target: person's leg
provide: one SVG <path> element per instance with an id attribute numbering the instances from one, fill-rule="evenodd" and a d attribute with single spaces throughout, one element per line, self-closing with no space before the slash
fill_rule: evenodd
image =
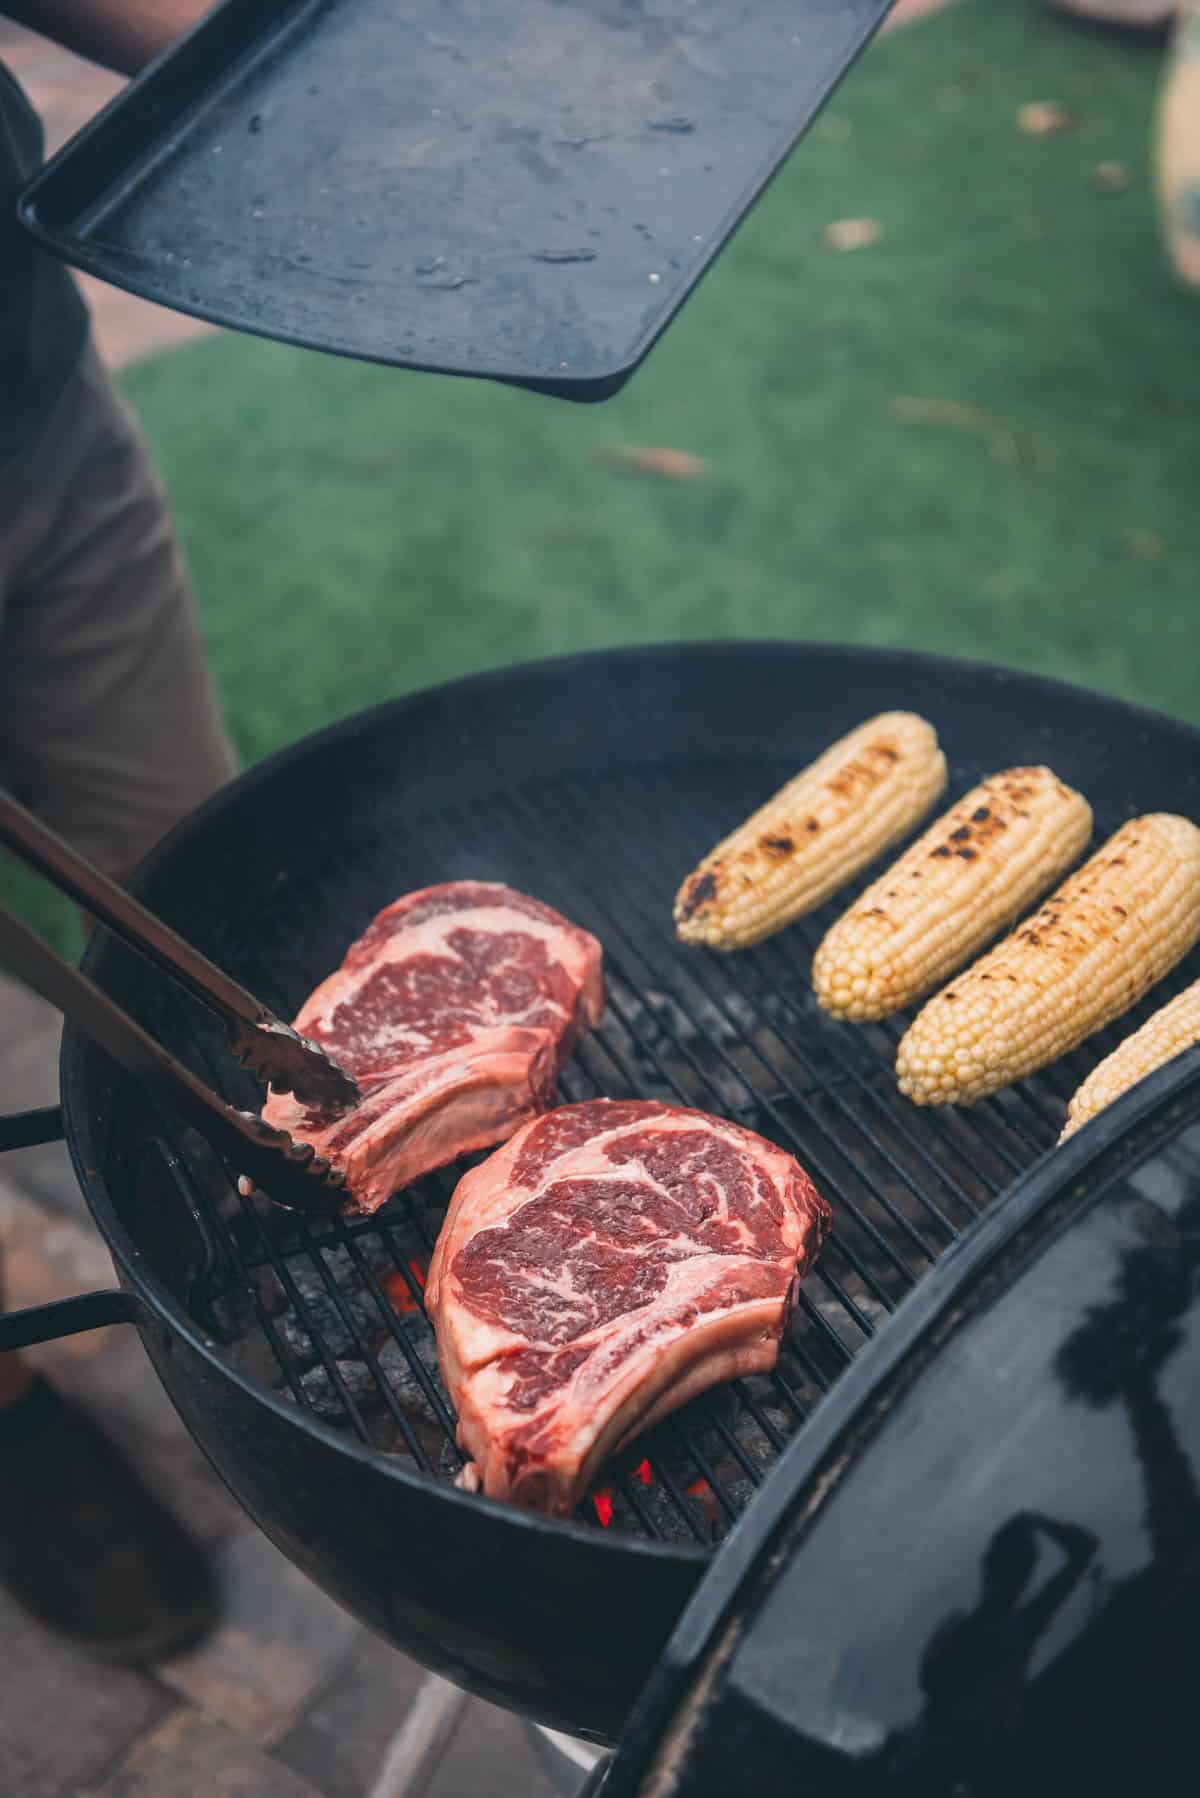
<path id="1" fill-rule="evenodd" d="M 189 1645 L 207 1632 L 219 1614 L 215 1582 L 205 1554 L 151 1494 L 128 1461 L 88 1415 L 40 1379 L 19 1355 L 0 1356 L 0 1585 L 39 1621 L 106 1659 L 138 1665 Z M 0 1253 L 0 1310 L 4 1306 L 3 1261 Z"/>
<path id="2" fill-rule="evenodd" d="M 134 420 L 90 348 L 39 441 L 15 469 L 5 471 L 0 508 L 0 759 L 16 792 L 51 826 L 107 872 L 119 876 L 130 871 L 168 828 L 232 776 L 236 763 L 220 717 L 199 639 L 188 582 L 162 490 Z"/>
<path id="3" fill-rule="evenodd" d="M 0 780 L 108 873 L 123 878 L 170 826 L 236 772 L 200 647 L 188 585 L 163 494 L 134 421 L 90 349 L 36 444 L 0 478 Z M 145 1659 L 194 1639 L 216 1615 L 211 1579 L 202 1553 L 148 1492 L 125 1459 L 85 1414 L 34 1376 L 20 1356 L 0 1356 L 0 1581 L 41 1620 L 111 1657 Z"/>
<path id="4" fill-rule="evenodd" d="M 1158 192 L 1166 252 L 1177 278 L 1188 287 L 1200 290 L 1200 0 L 1046 0 L 1052 8 L 1092 22 L 1135 30 L 1163 30 L 1174 21 L 1158 104 L 1155 135 L 1155 157 Z"/>
<path id="5" fill-rule="evenodd" d="M 1167 252 L 1177 277 L 1186 285 L 1200 290 L 1200 0 L 1179 0 L 1178 14 L 1160 100 L 1158 122 L 1158 175 Z"/>

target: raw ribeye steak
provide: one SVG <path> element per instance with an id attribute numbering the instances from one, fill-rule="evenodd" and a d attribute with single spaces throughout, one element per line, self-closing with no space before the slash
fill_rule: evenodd
<path id="1" fill-rule="evenodd" d="M 562 1107 L 530 1123 L 457 1185 L 429 1270 L 425 1301 L 436 1330 L 442 1374 L 459 1416 L 459 1444 L 470 1454 L 483 1492 L 548 1514 L 569 1514 L 605 1458 L 660 1417 L 721 1380 L 771 1369 L 802 1278 L 831 1224 L 831 1211 L 793 1157 L 752 1132 L 704 1113 L 650 1102 L 598 1100 Z"/>
<path id="2" fill-rule="evenodd" d="M 557 1073 L 580 1039 L 604 1013 L 600 943 L 545 905 L 500 884 L 460 881 L 408 894 L 381 912 L 347 952 L 341 967 L 315 990 L 293 1021 L 296 1029 L 320 1043 L 359 1084 L 361 1104 L 332 1120 L 288 1094 L 271 1093 L 262 1115 L 337 1164 L 357 1207 L 372 1212 L 396 1189 L 468 1152 L 493 1145 L 554 1104 Z"/>

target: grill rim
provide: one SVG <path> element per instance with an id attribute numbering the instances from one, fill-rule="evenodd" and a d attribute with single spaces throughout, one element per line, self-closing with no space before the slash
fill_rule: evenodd
<path id="1" fill-rule="evenodd" d="M 335 723 L 257 764 L 175 827 L 140 866 L 130 885 L 139 896 L 169 858 L 237 799 L 245 799 L 316 752 L 345 747 L 386 723 L 398 728 L 421 712 L 468 704 L 475 695 L 500 693 L 524 679 L 558 681 L 593 670 L 658 662 L 718 664 L 732 657 L 810 654 L 853 671 L 869 663 L 882 674 L 893 669 L 924 680 L 952 674 L 979 684 L 983 700 L 988 688 L 1014 680 L 1027 698 L 1083 704 L 1101 719 L 1118 713 L 1128 725 L 1154 730 L 1200 760 L 1200 733 L 1181 720 L 1062 681 L 978 662 L 895 649 L 872 649 L 837 643 L 721 640 L 594 651 L 492 669 L 394 699 Z M 60 1078 L 66 1134 L 75 1171 L 96 1222 L 126 1285 L 146 1300 L 159 1323 L 178 1336 L 220 1376 L 328 1448 L 332 1446 L 405 1487 L 454 1501 L 468 1518 L 482 1503 L 491 1514 L 501 1513 L 507 1526 L 543 1533 L 547 1528 L 583 1544 L 639 1553 L 654 1560 L 705 1566 L 714 1558 L 714 1547 L 677 1540 L 656 1541 L 622 1532 L 609 1536 L 572 1520 L 552 1520 L 458 1490 L 350 1437 L 345 1431 L 290 1403 L 260 1380 L 232 1366 L 147 1261 L 116 1211 L 102 1167 L 107 1159 L 96 1129 L 103 1121 L 88 1107 L 86 1069 L 98 1052 L 68 1020 L 60 1054 Z M 983 1216 L 970 1220 L 897 1304 L 897 1312 L 915 1302 L 950 1255 L 965 1278 L 975 1258 L 969 1249 L 986 1219 L 1005 1214 L 1052 1151 L 1048 1151 L 1000 1191 Z M 764 1475 L 764 1488 L 802 1440 L 808 1440 L 818 1411 L 825 1419 L 833 1393 L 826 1391 Z M 852 1355 L 850 1368 L 866 1356 L 873 1368 L 881 1342 L 895 1336 L 896 1312 Z M 1132 1094 L 1111 1109 L 1102 1136 L 1107 1144 L 1124 1130 Z M 94 979 L 103 971 L 107 933 L 96 934 L 82 963 Z M 1200 1068 L 1199 1048 L 1172 1069 L 1182 1084 Z M 615 770 L 610 756 L 596 765 L 598 771 Z M 493 790 L 511 795 L 511 779 Z M 722 746 L 719 736 L 706 745 L 711 753 Z"/>
<path id="2" fill-rule="evenodd" d="M 992 684 L 1012 681 L 1050 703 L 1063 696 L 1109 715 L 1117 711 L 1130 723 L 1169 734 L 1200 756 L 1200 728 L 1153 708 L 1073 683 L 1007 665 L 927 652 L 819 639 L 723 638 L 614 647 L 498 665 L 389 699 L 336 721 L 271 754 L 236 777 L 174 826 L 156 845 L 128 879 L 127 886 L 139 899 L 166 860 L 212 817 L 225 810 L 234 797 L 244 797 L 313 752 L 346 745 L 383 723 L 429 707 L 491 693 L 530 678 L 562 679 L 577 671 L 685 659 L 716 664 L 751 653 L 764 658 L 810 654 L 860 668 L 865 662 L 879 670 L 904 669 L 931 676 L 941 673 Z M 94 977 L 98 959 L 103 958 L 105 933 L 97 930 L 87 948 L 81 967 Z M 721 743 L 718 718 L 710 747 L 716 749 Z M 69 1020 L 64 1031 L 82 1037 Z M 510 781 L 495 790 L 511 791 Z"/>
<path id="3" fill-rule="evenodd" d="M 779 1457 L 767 1495 L 755 1503 L 748 1526 L 736 1532 L 680 1616 L 630 1718 L 614 1764 L 619 1772 L 655 1770 L 668 1727 L 683 1718 L 689 1690 L 697 1694 L 708 1673 L 719 1671 L 747 1617 L 747 1595 L 769 1556 L 798 1555 L 813 1523 L 835 1498 L 843 1476 L 852 1472 L 858 1447 L 886 1421 L 885 1414 L 978 1312 L 968 1296 L 960 1318 L 952 1315 L 955 1304 L 1011 1254 L 1022 1255 L 1024 1267 L 1049 1245 L 1040 1230 L 1045 1213 L 1058 1209 L 1049 1226 L 1050 1239 L 1061 1238 L 1131 1167 L 1134 1172 L 1200 1119 L 1200 1047 L 1198 1043 L 1127 1092 L 1053 1154 L 1048 1151 L 1016 1179 L 908 1293 L 897 1327 L 866 1344 L 837 1387 Z M 618 1798 L 632 1792 L 627 1784 L 618 1786 Z M 1008 1291 L 1021 1279 L 1015 1270 Z M 866 1432 L 854 1441 L 855 1426 Z"/>
<path id="4" fill-rule="evenodd" d="M 458 1489 L 450 1482 L 435 1480 L 382 1451 L 361 1443 L 339 1426 L 322 1421 L 313 1410 L 289 1403 L 281 1394 L 234 1365 L 151 1269 L 114 1208 L 103 1175 L 86 1165 L 80 1138 L 71 1122 L 71 1102 L 76 1074 L 65 1032 L 59 1061 L 67 1144 L 73 1166 L 93 1218 L 114 1261 L 121 1285 L 148 1306 L 148 1316 L 136 1318 L 140 1330 L 152 1324 L 178 1338 L 203 1360 L 212 1372 L 235 1386 L 244 1396 L 269 1408 L 279 1419 L 404 1487 L 448 1501 L 471 1515 L 482 1505 L 507 1523 L 539 1535 L 549 1528 L 591 1548 L 630 1550 L 656 1561 L 688 1562 L 703 1568 L 711 1562 L 714 1549 L 680 1540 L 658 1540 L 621 1533 L 611 1536 L 569 1519 L 554 1519 Z"/>

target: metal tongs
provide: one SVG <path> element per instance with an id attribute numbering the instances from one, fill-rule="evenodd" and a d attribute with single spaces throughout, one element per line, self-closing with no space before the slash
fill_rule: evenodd
<path id="1" fill-rule="evenodd" d="M 0 789 L 0 843 L 188 991 L 223 1023 L 235 1058 L 278 1092 L 289 1092 L 333 1118 L 360 1102 L 358 1086 L 316 1043 L 299 1034 L 38 821 L 9 794 Z M 78 969 L 61 958 L 23 922 L 0 905 L 0 953 L 10 958 L 14 971 L 75 1022 L 129 1072 L 156 1090 L 242 1175 L 279 1204 L 311 1213 L 335 1212 L 347 1196 L 338 1169 L 284 1131 L 228 1104 L 166 1051 Z"/>

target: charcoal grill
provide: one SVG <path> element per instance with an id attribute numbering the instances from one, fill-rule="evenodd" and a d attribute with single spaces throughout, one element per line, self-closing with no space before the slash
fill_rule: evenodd
<path id="1" fill-rule="evenodd" d="M 255 768 L 177 829 L 138 875 L 134 889 L 150 908 L 287 1017 L 377 909 L 404 891 L 437 881 L 481 876 L 531 891 L 601 938 L 610 986 L 609 1014 L 563 1072 L 562 1098 L 657 1097 L 729 1115 L 794 1151 L 835 1207 L 835 1231 L 804 1290 L 775 1374 L 722 1386 L 618 1455 L 570 1522 L 540 1520 L 457 1490 L 452 1416 L 432 1360 L 421 1279 L 458 1168 L 418 1183 L 369 1220 L 311 1221 L 238 1194 L 231 1170 L 69 1025 L 62 1053 L 63 1114 L 78 1175 L 117 1265 L 122 1289 L 0 1320 L 0 1347 L 118 1320 L 136 1323 L 165 1386 L 219 1472 L 274 1541 L 356 1615 L 435 1669 L 546 1724 L 614 1741 L 691 1592 L 783 1453 L 836 1413 L 838 1381 L 854 1360 L 887 1353 L 897 1311 L 956 1243 L 962 1266 L 988 1212 L 1005 1212 L 1056 1142 L 1070 1091 L 1117 1039 L 1200 970 L 1195 954 L 1129 1016 L 1047 1071 L 963 1113 L 919 1111 L 898 1095 L 891 1063 L 906 1018 L 864 1028 L 832 1022 L 816 1009 L 807 980 L 812 948 L 847 896 L 765 944 L 730 958 L 682 947 L 673 938 L 670 903 L 679 880 L 709 845 L 830 740 L 876 710 L 912 708 L 934 722 L 951 764 L 950 799 L 999 766 L 1044 760 L 1092 800 L 1099 834 L 1141 810 L 1199 811 L 1200 737 L 1180 724 L 1051 682 L 934 657 L 794 644 L 681 645 L 588 656 L 465 680 L 355 717 Z M 255 1106 L 259 1089 L 228 1059 L 211 1018 L 102 932 L 87 955 L 91 975 L 164 1044 L 233 1103 Z"/>

